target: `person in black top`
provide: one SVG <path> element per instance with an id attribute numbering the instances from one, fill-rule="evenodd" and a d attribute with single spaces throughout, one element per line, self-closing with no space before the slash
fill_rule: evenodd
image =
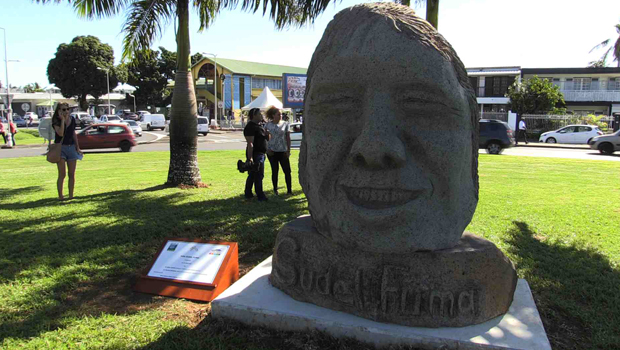
<path id="1" fill-rule="evenodd" d="M 52 125 L 55 131 L 55 143 L 62 143 L 61 160 L 57 163 L 58 171 L 57 189 L 59 199 L 64 201 L 63 190 L 64 179 L 66 175 L 65 164 L 67 165 L 69 176 L 69 199 L 73 199 L 75 179 L 75 173 L 77 161 L 82 159 L 83 155 L 79 145 L 76 132 L 75 133 L 76 122 L 74 118 L 70 116 L 70 109 L 67 103 L 59 103 L 56 108 L 52 120 Z"/>
<path id="2" fill-rule="evenodd" d="M 251 164 L 252 170 L 248 171 L 248 177 L 246 181 L 245 192 L 245 197 L 249 199 L 253 197 L 252 190 L 252 184 L 259 201 L 267 201 L 267 197 L 264 195 L 262 182 L 264 175 L 265 154 L 267 150 L 267 144 L 268 134 L 260 123 L 264 120 L 259 108 L 252 108 L 249 113 L 249 121 L 247 125 L 244 129 L 244 135 L 247 141 L 246 154 L 246 164 Z"/>

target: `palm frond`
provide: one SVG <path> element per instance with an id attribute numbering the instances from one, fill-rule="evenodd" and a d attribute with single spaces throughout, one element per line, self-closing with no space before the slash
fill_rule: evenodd
<path id="1" fill-rule="evenodd" d="M 122 11 L 132 1 L 126 0 L 75 0 L 73 3 L 73 7 L 78 16 L 90 19 L 108 17 L 110 17 Z"/>
<path id="2" fill-rule="evenodd" d="M 269 13 L 269 18 L 274 21 L 278 30 L 292 25 L 301 26 L 308 23 L 313 23 L 317 16 L 323 12 L 332 1 L 330 0 L 262 0 L 243 0 L 242 5 L 242 10 L 256 13 L 261 7 L 263 15 Z"/>
<path id="3" fill-rule="evenodd" d="M 230 1 L 222 2 L 218 0 L 193 0 L 193 6 L 198 12 L 200 22 L 200 26 L 199 31 L 201 32 L 208 28 L 211 24 L 220 10 L 222 5 L 225 7 L 230 6 L 236 4 Z"/>
<path id="4" fill-rule="evenodd" d="M 126 35 L 123 41 L 123 49 L 122 58 L 123 60 L 132 58 L 136 52 L 147 52 L 154 40 L 162 36 L 164 28 L 161 26 L 168 23 L 175 16 L 175 2 L 167 0 L 139 0 L 132 3 L 129 9 L 128 15 L 122 30 Z"/>
<path id="5" fill-rule="evenodd" d="M 593 47 L 589 52 L 590 53 L 595 50 L 605 47 L 609 44 L 610 40 L 611 39 L 606 39 L 608 40 L 605 40 Z"/>
<path id="6" fill-rule="evenodd" d="M 66 0 L 67 3 L 72 5 L 78 16 L 90 19 L 97 18 L 110 17 L 122 11 L 132 1 L 130 0 Z M 64 1 L 62 0 L 33 0 L 33 2 L 43 4 L 55 3 L 58 4 Z"/>

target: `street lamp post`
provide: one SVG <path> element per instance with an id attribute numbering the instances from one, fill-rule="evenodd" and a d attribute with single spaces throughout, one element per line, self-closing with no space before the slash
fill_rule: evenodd
<path id="1" fill-rule="evenodd" d="M 7 119 L 8 127 L 9 125 L 7 136 L 7 147 L 13 147 L 12 135 L 10 132 L 10 127 L 12 120 L 12 113 L 10 92 L 10 88 L 8 70 L 8 60 L 7 49 L 6 28 L 0 27 L 3 31 L 4 39 L 5 63 L 6 85 L 6 101 L 8 105 Z"/>
<path id="2" fill-rule="evenodd" d="M 217 99 L 217 55 L 215 54 L 208 53 L 202 52 L 202 54 L 207 55 L 212 55 L 214 58 L 214 83 L 213 81 L 214 87 L 214 121 L 215 119 L 217 124 L 217 112 L 218 108 Z"/>
<path id="3" fill-rule="evenodd" d="M 111 108 L 110 95 L 109 76 L 109 70 L 110 69 L 106 68 L 97 67 L 98 70 L 105 70 L 106 72 L 107 82 L 107 86 L 108 94 L 107 92 L 108 100 L 108 113 L 106 114 L 111 114 Z"/>
<path id="4" fill-rule="evenodd" d="M 136 106 L 136 100 L 134 95 L 130 94 L 128 94 L 129 96 L 133 98 L 134 106 L 134 113 L 138 112 L 137 111 Z"/>

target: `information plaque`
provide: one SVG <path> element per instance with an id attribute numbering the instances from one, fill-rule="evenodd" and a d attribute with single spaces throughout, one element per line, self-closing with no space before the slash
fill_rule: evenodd
<path id="1" fill-rule="evenodd" d="M 134 290 L 140 292 L 203 301 L 211 301 L 239 278 L 238 261 L 238 246 L 236 242 L 223 242 L 196 240 L 177 238 L 168 238 L 163 244 L 149 267 L 134 286 Z"/>

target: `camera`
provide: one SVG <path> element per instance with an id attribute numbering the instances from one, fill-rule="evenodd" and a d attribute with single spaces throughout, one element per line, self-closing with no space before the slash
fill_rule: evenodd
<path id="1" fill-rule="evenodd" d="M 241 160 L 238 160 L 237 164 L 237 168 L 240 173 L 243 173 L 247 171 L 257 171 L 258 165 L 258 164 L 251 163 L 247 164 Z"/>

